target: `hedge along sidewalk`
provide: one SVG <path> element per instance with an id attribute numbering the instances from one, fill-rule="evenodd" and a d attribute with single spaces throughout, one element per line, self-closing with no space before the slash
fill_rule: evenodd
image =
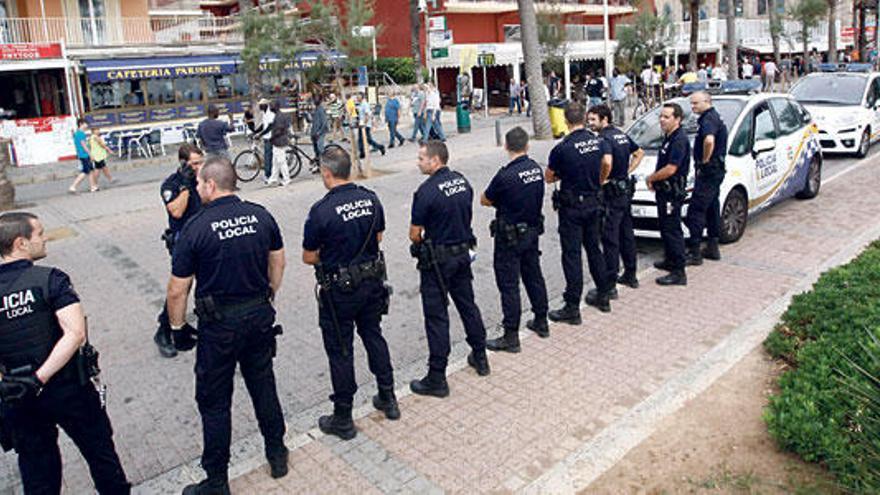
<path id="1" fill-rule="evenodd" d="M 316 431 L 289 433 L 292 473 L 280 480 L 271 480 L 259 454 L 230 468 L 234 490 L 243 493 L 255 491 L 336 492 L 514 491 L 566 493 L 586 488 L 589 483 L 652 432 L 658 420 L 701 391 L 766 337 L 792 296 L 808 288 L 823 270 L 852 259 L 870 240 L 880 236 L 880 220 L 874 212 L 880 193 L 873 185 L 880 179 L 880 171 L 868 161 L 825 186 L 815 201 L 787 201 L 753 221 L 741 242 L 723 249 L 724 261 L 690 269 L 687 288 L 660 288 L 653 283 L 654 269 L 641 274 L 644 284 L 636 291 L 623 289 L 611 315 L 583 308 L 584 323 L 580 328 L 553 324 L 550 339 L 527 338 L 519 355 L 491 355 L 492 376 L 481 379 L 462 363 L 467 348 L 458 347 L 452 352 L 456 360 L 449 377 L 452 396 L 444 400 L 407 395 L 404 387 L 410 377 L 400 377 L 402 420 L 391 423 L 366 406 L 358 414 L 359 437 L 353 442 L 341 442 Z M 203 477 L 196 460 L 176 473 L 179 484 Z M 558 242 L 551 232 L 544 242 Z M 545 263 L 545 270 L 556 270 L 560 267 Z"/>

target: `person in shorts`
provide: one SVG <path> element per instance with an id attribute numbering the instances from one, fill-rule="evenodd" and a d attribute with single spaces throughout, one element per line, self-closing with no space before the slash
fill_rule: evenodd
<path id="1" fill-rule="evenodd" d="M 93 173 L 96 185 L 98 182 L 99 176 L 103 173 L 109 183 L 113 183 L 114 181 L 107 166 L 107 159 L 112 152 L 101 135 L 98 127 L 91 128 L 91 136 L 89 140 L 89 149 L 94 169 Z"/>
<path id="2" fill-rule="evenodd" d="M 77 157 L 80 163 L 79 172 L 80 172 L 69 189 L 69 193 L 76 194 L 78 185 L 88 177 L 90 186 L 90 192 L 96 192 L 98 189 L 96 181 L 96 176 L 91 172 L 94 170 L 89 152 L 88 141 L 89 139 L 87 133 L 88 125 L 83 118 L 77 119 L 77 129 L 73 135 L 73 139 Z"/>

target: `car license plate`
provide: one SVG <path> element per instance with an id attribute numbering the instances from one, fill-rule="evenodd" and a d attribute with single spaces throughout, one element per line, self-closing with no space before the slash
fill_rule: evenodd
<path id="1" fill-rule="evenodd" d="M 632 216 L 635 217 L 644 217 L 648 216 L 648 210 L 646 207 L 634 206 L 632 208 Z"/>

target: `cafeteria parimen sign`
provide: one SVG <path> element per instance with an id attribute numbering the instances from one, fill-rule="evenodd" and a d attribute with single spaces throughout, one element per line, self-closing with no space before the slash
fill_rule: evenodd
<path id="1" fill-rule="evenodd" d="M 28 60 L 34 60 L 52 58 L 61 58 L 62 54 L 61 45 L 57 43 L 10 43 L 6 44 L 0 44 L 0 60 L 9 60 L 13 61 Z"/>

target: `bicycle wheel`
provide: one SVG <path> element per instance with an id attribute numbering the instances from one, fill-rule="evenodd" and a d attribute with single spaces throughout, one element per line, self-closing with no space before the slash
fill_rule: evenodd
<path id="1" fill-rule="evenodd" d="M 261 156 L 252 149 L 248 149 L 239 153 L 235 158 L 233 162 L 236 175 L 241 182 L 249 182 L 255 179 L 263 169 L 263 161 Z"/>
<path id="2" fill-rule="evenodd" d="M 298 152 L 293 148 L 288 148 L 286 152 L 286 159 L 290 177 L 291 180 L 298 176 L 301 171 L 302 167 L 302 161 L 300 156 Z"/>

